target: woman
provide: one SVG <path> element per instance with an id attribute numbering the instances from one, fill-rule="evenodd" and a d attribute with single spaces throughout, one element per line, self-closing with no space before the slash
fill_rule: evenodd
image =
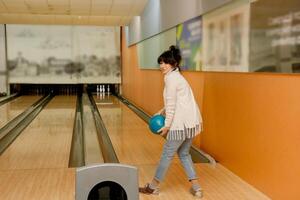
<path id="1" fill-rule="evenodd" d="M 159 194 L 159 184 L 163 179 L 175 153 L 177 152 L 182 164 L 191 183 L 191 187 L 190 192 L 197 197 L 202 197 L 202 190 L 198 182 L 197 177 L 189 151 L 194 137 L 200 133 L 202 126 L 202 118 L 197 104 L 194 98 L 193 93 L 188 83 L 182 75 L 181 76 L 179 65 L 181 58 L 180 51 L 174 46 L 170 46 L 170 48 L 159 56 L 158 61 L 160 65 L 160 69 L 164 75 L 165 86 L 163 94 L 164 98 L 164 108 L 156 114 L 163 114 L 166 116 L 165 121 L 165 126 L 159 130 L 160 134 L 167 139 L 163 149 L 163 151 L 160 162 L 158 166 L 154 177 L 151 183 L 147 183 L 144 187 L 139 188 L 139 192 L 147 194 Z"/>

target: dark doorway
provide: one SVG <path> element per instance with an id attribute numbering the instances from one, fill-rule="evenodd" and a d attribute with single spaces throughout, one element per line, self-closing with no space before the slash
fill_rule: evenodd
<path id="1" fill-rule="evenodd" d="M 88 200 L 127 200 L 127 196 L 125 191 L 122 187 L 122 186 L 117 183 L 109 181 L 105 181 L 98 184 L 93 187 L 88 196 Z"/>

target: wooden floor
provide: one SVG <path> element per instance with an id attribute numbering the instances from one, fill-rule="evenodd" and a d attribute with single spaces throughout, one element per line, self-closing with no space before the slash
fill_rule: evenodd
<path id="1" fill-rule="evenodd" d="M 0 199 L 7 200 L 75 200 L 75 169 L 68 168 L 68 163 L 73 127 L 75 112 L 76 100 L 76 96 L 58 96 L 53 99 L 37 117 L 14 142 L 0 157 Z M 151 134 L 146 123 L 128 108 L 116 99 L 112 97 L 102 100 L 94 96 L 118 157 L 121 163 L 136 166 L 139 171 L 139 178 L 140 186 L 151 180 L 159 160 L 164 142 L 163 138 L 159 136 Z M 199 180 L 204 190 L 204 196 L 203 200 L 267 200 L 268 198 L 218 163 L 215 167 L 208 164 L 196 164 L 195 167 L 199 176 Z M 190 187 L 182 167 L 178 158 L 176 157 L 169 170 L 164 181 L 161 185 L 161 193 L 157 196 L 140 195 L 141 200 L 155 199 L 162 200 L 187 200 L 195 198 L 188 191 Z"/>
<path id="2" fill-rule="evenodd" d="M 75 193 L 75 170 L 68 168 L 69 157 L 75 112 L 76 100 L 76 96 L 55 96 L 49 103 L 32 122 L 8 148 L 0 157 L 0 199 L 20 199 L 24 200 L 43 199 L 74 199 Z"/>
<path id="3" fill-rule="evenodd" d="M 15 99 L 4 104 L 0 106 L 0 128 L 1 128 L 11 120 L 24 111 L 29 107 L 35 102 L 42 97 L 40 96 L 20 96 Z"/>
<path id="4" fill-rule="evenodd" d="M 269 198 L 264 195 L 232 173 L 221 165 L 217 164 L 215 168 L 209 164 L 196 164 L 195 167 L 199 177 L 199 181 L 204 191 L 204 195 L 203 200 L 269 200 Z M 180 164 L 173 163 L 170 167 L 165 179 L 160 188 L 161 192 L 158 196 L 140 195 L 140 200 L 150 200 L 154 199 L 161 200 L 183 200 L 191 200 L 195 199 L 189 192 L 190 185 L 187 180 L 183 169 Z M 144 183 L 151 180 L 153 174 L 156 168 L 156 165 L 139 165 L 139 179 L 140 183 Z"/>
<path id="5" fill-rule="evenodd" d="M 66 169 L 58 168 L 56 169 L 38 169 L 16 170 L 0 170 L 0 199 L 3 200 L 74 200 L 75 194 L 75 175 L 74 169 Z"/>
<path id="6" fill-rule="evenodd" d="M 126 106 L 113 97 L 102 100 L 94 96 L 96 101 L 102 118 L 105 124 L 115 150 L 118 157 L 121 163 L 132 165 L 138 167 L 139 171 L 139 184 L 142 185 L 151 180 L 155 172 L 156 167 L 160 157 L 164 141 L 162 137 L 152 134 L 149 130 L 147 124 L 134 113 Z M 203 200 L 266 200 L 270 199 L 245 182 L 221 165 L 217 164 L 215 168 L 208 164 L 196 164 L 195 167 L 198 174 L 200 183 L 204 190 L 204 196 Z M 157 196 L 140 195 L 141 200 L 155 199 L 164 200 L 183 200 L 196 199 L 188 192 L 190 186 L 183 169 L 178 158 L 176 156 L 167 174 L 165 180 L 161 185 L 161 193 Z M 106 103 L 101 105 L 101 101 Z M 109 102 L 114 104 L 109 104 Z"/>
<path id="7" fill-rule="evenodd" d="M 85 155 L 84 156 L 86 165 L 90 165 L 100 163 L 104 163 L 104 160 L 102 154 L 101 148 L 99 143 L 95 124 L 92 112 L 91 111 L 90 104 L 88 104 L 89 100 L 87 95 L 83 94 L 83 109 L 84 139 L 84 151 Z"/>

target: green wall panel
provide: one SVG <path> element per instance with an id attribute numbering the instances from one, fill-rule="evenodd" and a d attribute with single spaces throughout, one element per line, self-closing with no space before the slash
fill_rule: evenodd
<path id="1" fill-rule="evenodd" d="M 157 59 L 160 54 L 166 50 L 172 45 L 176 45 L 176 28 L 173 28 L 166 31 L 152 37 L 141 42 L 137 44 L 138 50 L 138 55 L 139 67 L 143 69 L 158 69 L 159 67 L 158 62 L 157 64 Z"/>

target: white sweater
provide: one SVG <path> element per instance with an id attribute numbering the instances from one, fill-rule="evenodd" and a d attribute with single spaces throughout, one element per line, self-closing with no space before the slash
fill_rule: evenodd
<path id="1" fill-rule="evenodd" d="M 165 84 L 164 92 L 163 92 L 166 117 L 165 122 L 165 127 L 170 127 L 167 139 L 174 140 L 183 140 L 186 138 L 193 138 L 202 131 L 202 117 L 192 91 L 188 83 L 178 70 L 178 69 L 167 73 L 164 78 Z"/>

